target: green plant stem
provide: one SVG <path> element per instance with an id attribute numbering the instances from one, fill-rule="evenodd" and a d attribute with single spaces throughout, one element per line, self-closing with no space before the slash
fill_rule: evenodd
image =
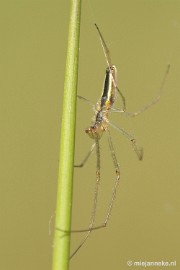
<path id="1" fill-rule="evenodd" d="M 64 89 L 63 108 L 61 129 L 60 152 L 60 157 L 58 181 L 55 226 L 53 250 L 53 259 L 52 270 L 69 270 L 70 242 L 70 233 L 65 233 L 64 231 L 71 231 L 72 192 L 73 188 L 73 176 L 74 156 L 75 134 L 76 101 L 77 93 L 78 67 L 79 40 L 80 30 L 81 0 L 71 0 L 71 6 L 69 28 L 68 44 L 65 77 Z"/>

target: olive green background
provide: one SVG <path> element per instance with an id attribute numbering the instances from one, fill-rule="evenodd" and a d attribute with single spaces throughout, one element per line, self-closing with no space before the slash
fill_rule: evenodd
<path id="1" fill-rule="evenodd" d="M 178 269 L 180 262 L 180 195 L 179 143 L 180 127 L 179 120 L 180 108 L 180 0 L 126 0 L 98 1 L 92 0 L 89 7 L 88 1 L 83 1 L 81 32 L 79 78 L 78 93 L 95 103 L 100 98 L 106 64 L 96 30 L 93 25 L 94 21 L 98 24 L 110 49 L 113 63 L 118 67 L 118 85 L 125 95 L 128 111 L 134 111 L 147 103 L 157 94 L 168 63 L 172 65 L 162 98 L 158 104 L 136 118 L 128 118 L 119 114 L 110 115 L 111 120 L 119 126 L 124 128 L 135 136 L 139 144 L 144 147 L 144 160 L 139 162 L 128 140 L 115 130 L 111 132 L 117 156 L 121 169 L 121 181 L 108 227 L 94 232 L 86 244 L 71 261 L 70 269 L 100 269 L 109 270 L 142 269 L 142 267 L 127 267 L 127 261 L 177 261 L 177 266 L 168 269 Z M 60 125 L 69 13 L 69 1 L 45 0 L 10 0 L 0 2 L 0 212 L 0 269 L 7 270 L 28 270 L 51 269 L 53 234 L 49 235 L 49 222 L 52 216 L 51 228 L 52 232 L 56 197 L 56 184 L 58 169 Z M 92 209 L 96 158 L 94 154 L 84 168 L 75 170 L 74 179 L 73 229 L 87 228 Z M 101 224 L 105 216 L 115 177 L 115 173 L 107 143 L 106 134 L 101 141 L 101 158 L 102 178 L 97 219 L 97 225 Z M 78 99 L 77 114 L 76 151 L 75 162 L 79 163 L 90 148 L 93 141 L 85 134 L 84 129 L 90 125 L 93 114 L 92 107 Z M 77 247 L 83 237 L 82 233 L 72 234 L 72 251 Z M 150 269 L 163 269 L 157 266 Z"/>

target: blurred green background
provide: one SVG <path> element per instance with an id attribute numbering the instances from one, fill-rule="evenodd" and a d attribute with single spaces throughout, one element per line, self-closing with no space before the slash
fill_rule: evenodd
<path id="1" fill-rule="evenodd" d="M 124 269 L 130 269 L 126 261 L 175 261 L 180 262 L 180 196 L 179 141 L 180 127 L 179 123 L 180 109 L 180 0 L 124 0 L 100 1 L 90 0 L 91 8 L 87 1 L 83 2 L 82 15 L 78 93 L 95 103 L 100 98 L 106 64 L 96 30 L 93 25 L 94 21 L 98 24 L 110 49 L 112 60 L 118 69 L 118 85 L 125 95 L 128 111 L 135 111 L 147 103 L 157 94 L 168 62 L 171 67 L 162 98 L 158 104 L 134 119 L 117 114 L 111 115 L 111 120 L 134 135 L 140 145 L 144 146 L 144 160 L 139 162 L 129 142 L 115 130 L 111 131 L 117 156 L 121 169 L 121 181 L 108 228 L 93 232 L 87 243 L 72 260 L 70 269 Z M 13 0 L 0 2 L 0 165 L 0 178 L 1 182 L 0 195 L 0 269 L 7 270 L 51 269 L 52 242 L 53 234 L 49 235 L 49 220 L 54 213 L 56 197 L 56 185 L 58 170 L 60 125 L 69 13 L 69 1 L 45 0 Z M 96 159 L 94 154 L 84 168 L 75 170 L 74 179 L 73 229 L 87 228 L 90 219 L 95 178 L 95 169 Z M 102 177 L 97 219 L 97 225 L 101 224 L 105 216 L 115 177 L 115 173 L 107 143 L 106 134 L 101 141 L 101 159 Z M 78 100 L 76 146 L 75 162 L 79 164 L 93 143 L 83 130 L 90 125 L 93 114 L 92 108 L 84 102 Z M 84 235 L 80 234 L 72 234 L 72 252 L 78 245 Z"/>

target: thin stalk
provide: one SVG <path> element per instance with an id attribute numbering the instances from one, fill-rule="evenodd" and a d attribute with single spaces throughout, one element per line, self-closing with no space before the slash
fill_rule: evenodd
<path id="1" fill-rule="evenodd" d="M 53 259 L 52 270 L 69 270 L 70 244 L 70 233 L 64 233 L 63 231 L 71 231 L 71 219 L 72 201 L 73 179 L 74 154 L 75 136 L 75 128 L 76 106 L 77 89 L 78 71 L 78 58 L 79 48 L 80 26 L 81 4 L 81 0 L 71 0 L 71 4 L 69 28 L 68 44 L 67 53 L 65 77 L 62 119 L 61 129 L 59 173 L 58 177 L 57 198 L 55 226 L 53 250 Z M 57 227 L 61 230 L 56 230 Z"/>

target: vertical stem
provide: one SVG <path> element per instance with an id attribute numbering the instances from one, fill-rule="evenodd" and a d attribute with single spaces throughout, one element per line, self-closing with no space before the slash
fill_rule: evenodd
<path id="1" fill-rule="evenodd" d="M 78 73 L 78 62 L 79 44 L 80 28 L 81 0 L 71 0 L 71 6 L 69 28 L 68 45 L 67 52 L 66 67 L 64 87 L 63 109 L 62 118 L 61 130 L 60 151 L 60 157 L 58 181 L 57 194 L 56 216 L 55 223 L 55 228 L 59 228 L 61 230 L 55 230 L 54 234 L 53 255 L 53 259 L 52 270 L 65 270 L 69 269 L 70 233 L 66 233 L 62 230 L 71 231 L 71 218 L 72 200 L 73 178 L 74 154 L 75 128 L 76 106 L 77 87 Z"/>

